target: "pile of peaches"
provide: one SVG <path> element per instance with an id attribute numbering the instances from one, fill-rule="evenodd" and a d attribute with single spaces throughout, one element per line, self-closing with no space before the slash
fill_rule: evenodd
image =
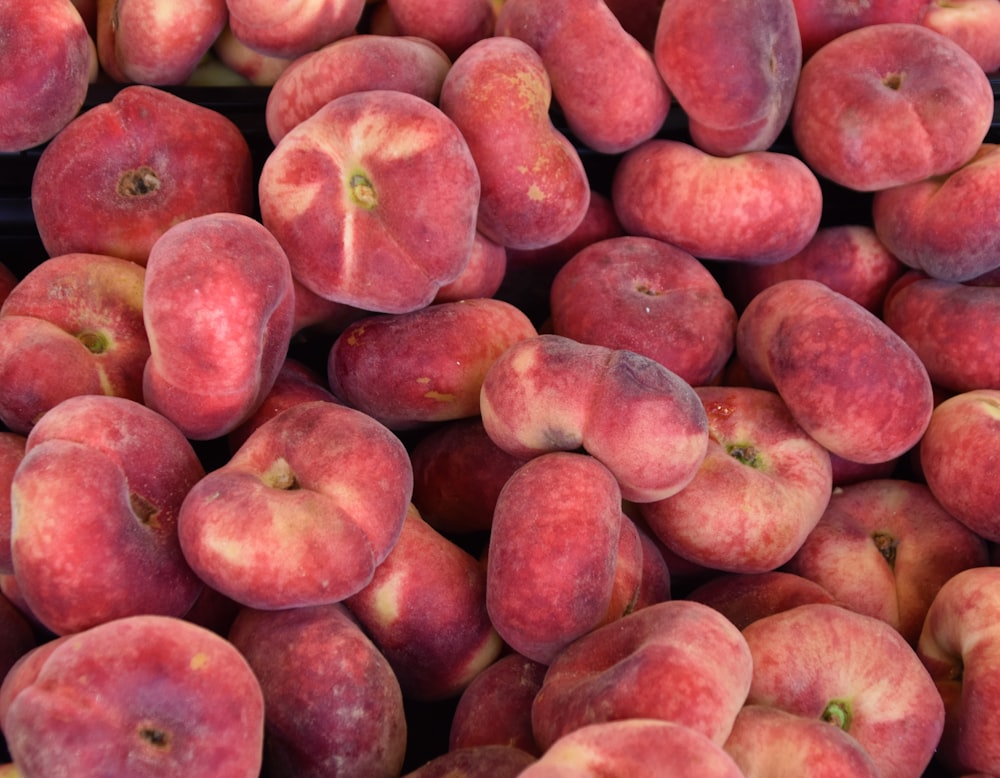
<path id="1" fill-rule="evenodd" d="M 1000 132 L 994 123 L 1000 53 L 1000 0 L 902 0 L 864 4 L 823 0 L 190 0 L 0 0 L 0 164 L 31 160 L 30 204 L 42 257 L 0 256 L 0 777 L 413 778 L 863 777 L 1000 776 Z M 204 85 L 260 96 L 263 149 L 233 117 L 190 97 Z"/>

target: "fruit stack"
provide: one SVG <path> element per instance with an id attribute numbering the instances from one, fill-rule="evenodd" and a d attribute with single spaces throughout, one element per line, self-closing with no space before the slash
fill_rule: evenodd
<path id="1" fill-rule="evenodd" d="M 868 776 L 889 777 L 1000 775 L 1000 479 L 1000 128 L 995 120 L 1000 68 L 1000 0 L 904 0 L 860 6 L 824 0 L 320 0 L 278 3 L 255 0 L 0 0 L 0 743 L 0 776 L 273 778 L 487 776 Z"/>

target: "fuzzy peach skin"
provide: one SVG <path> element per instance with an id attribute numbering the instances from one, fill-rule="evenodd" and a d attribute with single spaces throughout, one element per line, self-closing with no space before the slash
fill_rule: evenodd
<path id="1" fill-rule="evenodd" d="M 753 659 L 753 676 L 746 703 L 768 705 L 808 719 L 821 720 L 841 728 L 863 747 L 884 778 L 914 778 L 923 774 L 936 750 L 944 724 L 944 706 L 932 679 L 915 652 L 897 630 L 881 620 L 835 604 L 809 603 L 759 619 L 742 630 Z M 841 650 L 846 643 L 851 650 Z"/>
<path id="2" fill-rule="evenodd" d="M 930 379 L 935 386 L 950 392 L 963 392 L 978 389 L 1000 388 L 1000 361 L 995 359 L 995 345 L 1000 334 L 1000 286 L 985 286 L 933 279 L 918 271 L 911 271 L 899 279 L 888 291 L 882 319 L 913 349 L 927 369 Z"/>
<path id="3" fill-rule="evenodd" d="M 335 774 L 392 778 L 400 774 L 405 755 L 407 732 L 401 689 L 390 665 L 341 603 L 268 611 L 241 608 L 226 637 L 245 658 L 261 684 L 265 707 L 265 731 L 264 772 L 273 778 L 318 778 Z"/>
<path id="4" fill-rule="evenodd" d="M 426 522 L 440 532 L 456 535 L 488 531 L 492 525 L 493 514 L 499 493 L 509 478 L 526 460 L 508 453 L 494 443 L 487 433 L 480 416 L 440 423 L 422 435 L 409 449 L 414 476 L 413 502 Z"/>
<path id="5" fill-rule="evenodd" d="M 458 277 L 440 287 L 431 303 L 453 302 L 477 298 L 494 298 L 505 280 L 507 269 L 507 252 L 505 247 L 482 234 L 477 230 L 467 264 Z"/>
<path id="6" fill-rule="evenodd" d="M 945 707 L 945 725 L 937 749 L 937 762 L 952 775 L 1000 772 L 1000 743 L 996 738 L 998 683 L 1000 679 L 1000 619 L 1000 567 L 985 566 L 960 572 L 943 585 L 932 602 L 917 645 L 917 654 L 932 676 Z"/>
<path id="7" fill-rule="evenodd" d="M 147 615 L 118 619 L 69 637 L 46 655 L 34 679 L 13 698 L 3 721 L 10 754 L 25 778 L 64 775 L 67 763 L 77 775 L 113 774 L 122 778 L 150 778 L 172 776 L 254 778 L 260 774 L 264 735 L 264 702 L 261 686 L 245 659 L 232 644 L 210 631 L 175 618 Z"/>
<path id="8" fill-rule="evenodd" d="M 91 79 L 92 68 L 96 65 L 96 51 L 83 18 L 71 0 L 42 0 L 27 7 L 17 0 L 3 0 L 0 4 L 0 29 L 4 30 L 3 58 L 5 75 L 0 85 L 0 112 L 4 117 L 0 131 L 0 152 L 13 153 L 24 151 L 49 141 L 76 117 L 84 103 Z"/>
<path id="9" fill-rule="evenodd" d="M 454 698 L 486 667 L 496 660 L 503 648 L 502 641 L 490 620 L 486 606 L 486 571 L 478 559 L 426 523 L 411 503 L 396 543 L 375 571 L 371 582 L 343 602 L 389 662 L 408 700 L 440 700 Z"/>
<path id="10" fill-rule="evenodd" d="M 897 479 L 873 479 L 841 488 L 834 493 L 822 518 L 784 569 L 820 584 L 843 606 L 881 619 L 895 628 L 911 645 L 915 645 L 932 599 L 945 581 L 963 569 L 989 564 L 988 543 L 944 510 L 925 484 Z"/>
<path id="11" fill-rule="evenodd" d="M 654 238 L 670 243 L 700 259 L 768 263 L 786 260 L 804 248 L 819 227 L 823 197 L 817 176 L 798 157 L 778 151 L 752 151 L 728 157 L 712 155 L 683 140 L 654 138 L 626 152 L 612 174 L 611 197 L 619 220 L 627 233 Z"/>
<path id="12" fill-rule="evenodd" d="M 708 428 L 705 410 L 692 387 L 657 361 L 631 351 L 580 343 L 561 335 L 543 334 L 516 343 L 493 362 L 483 382 L 480 401 L 482 421 L 490 438 L 506 452 L 525 459 L 556 450 L 573 451 L 581 447 L 612 471 L 626 500 L 646 503 L 675 494 L 691 482 L 708 449 Z"/>
<path id="13" fill-rule="evenodd" d="M 467 142 L 454 122 L 433 104 L 413 94 L 385 89 L 345 94 L 330 101 L 284 136 L 263 164 L 258 186 L 262 220 L 286 250 L 296 280 L 321 297 L 373 312 L 402 313 L 422 308 L 431 302 L 440 287 L 458 277 L 466 265 L 474 242 L 480 195 L 480 179 Z"/>
<path id="14" fill-rule="evenodd" d="M 865 26 L 842 34 L 813 55 L 803 66 L 789 124 L 797 147 L 804 161 L 819 175 L 849 189 L 872 192 L 947 174 L 963 165 L 975 155 L 992 123 L 994 103 L 993 90 L 985 73 L 971 55 L 947 37 L 917 23 L 891 23 Z"/>
<path id="15" fill-rule="evenodd" d="M 680 492 L 666 499 L 638 505 L 645 524 L 672 552 L 705 567 L 728 572 L 763 573 L 784 565 L 797 551 L 820 520 L 829 501 L 832 487 L 832 470 L 828 452 L 798 424 L 777 392 L 749 387 L 706 386 L 695 389 L 707 413 L 710 440 L 708 452 L 693 480 Z"/>
<path id="16" fill-rule="evenodd" d="M 920 23 L 930 4 L 927 0 L 883 0 L 877 3 L 860 4 L 849 0 L 793 0 L 805 57 L 809 57 L 825 44 L 849 31 L 874 24 L 895 23 Z"/>
<path id="17" fill-rule="evenodd" d="M 189 438 L 203 440 L 225 436 L 254 414 L 272 387 L 286 357 L 294 326 L 294 288 L 287 256 L 272 234 L 254 219 L 238 214 L 216 213 L 189 219 L 171 227 L 153 246 L 147 264 L 142 313 L 151 351 L 143 373 L 144 403 L 171 419 Z"/>
<path id="18" fill-rule="evenodd" d="M 928 428 L 920 442 L 918 452 L 920 469 L 933 495 L 949 513 L 977 534 L 994 543 L 1000 541 L 1000 496 L 996 487 L 996 473 L 993 454 L 1000 439 L 1000 389 L 982 389 L 959 393 L 948 398 L 935 407 Z"/>
<path id="19" fill-rule="evenodd" d="M 707 152 L 723 156 L 768 149 L 775 143 L 790 114 L 802 63 L 802 48 L 793 0 L 744 0 L 722 4 L 706 4 L 693 0 L 671 0 L 663 5 L 657 24 L 653 52 L 657 68 L 688 119 L 688 127 L 693 143 Z"/>
<path id="20" fill-rule="evenodd" d="M 564 735 L 591 724 L 647 717 L 684 725 L 721 747 L 749 690 L 752 670 L 750 651 L 740 631 L 723 616 L 706 605 L 684 600 L 672 600 L 645 607 L 575 640 L 553 658 L 532 707 L 533 731 L 543 752 Z"/>
<path id="21" fill-rule="evenodd" d="M 450 724 L 448 746 L 449 750 L 486 745 L 504 745 L 518 748 L 537 757 L 541 752 L 534 739 L 531 722 L 531 705 L 540 687 L 548 666 L 512 651 L 503 655 L 483 670 L 466 686 L 457 699 Z"/>
<path id="22" fill-rule="evenodd" d="M 235 37 L 249 47 L 267 55 L 289 58 L 296 58 L 355 32 L 365 8 L 366 0 L 294 0 L 277 4 L 261 0 L 226 0 L 229 25 Z"/>
<path id="23" fill-rule="evenodd" d="M 553 744 L 539 760 L 520 774 L 524 778 L 597 778 L 610 775 L 634 778 L 653 778 L 667 774 L 681 778 L 740 778 L 742 773 L 736 763 L 720 746 L 694 729 L 673 722 L 642 718 L 592 724 L 566 734 Z"/>
<path id="24" fill-rule="evenodd" d="M 553 95 L 572 134 L 583 146 L 603 154 L 618 154 L 654 136 L 663 126 L 671 107 L 671 95 L 651 54 L 638 40 L 626 31 L 604 0 L 505 0 L 496 19 L 496 34 L 520 39 L 538 52 L 550 77 Z M 614 66 L 609 68 L 606 57 L 613 52 Z"/>
<path id="25" fill-rule="evenodd" d="M 194 72 L 226 25 L 228 12 L 225 0 L 199 0 L 178 4 L 170 0 L 97 0 L 96 45 L 101 68 L 113 81 L 158 86 L 174 86 L 183 84 Z"/>
<path id="26" fill-rule="evenodd" d="M 116 618 L 145 613 L 182 617 L 194 603 L 203 585 L 182 554 L 177 530 L 182 500 L 205 472 L 190 442 L 166 418 L 135 401 L 93 394 L 67 399 L 47 412 L 27 437 L 24 457 L 15 471 L 10 486 L 12 563 L 20 592 L 34 616 L 56 635 L 76 632 Z"/>
<path id="27" fill-rule="evenodd" d="M 10 540 L 12 517 L 10 498 L 10 491 L 14 473 L 24 456 L 26 445 L 26 435 L 3 430 L 0 434 L 0 574 L 13 574 L 13 565 Z"/>
<path id="28" fill-rule="evenodd" d="M 265 111 L 265 123 L 271 141 L 276 144 L 294 127 L 335 97 L 355 91 L 374 89 L 393 89 L 411 93 L 433 103 L 437 102 L 443 80 L 452 62 L 439 47 L 426 40 L 412 37 L 362 34 L 347 36 L 294 59 L 275 81 L 267 96 Z"/>
<path id="29" fill-rule="evenodd" d="M 122 258 L 84 253 L 72 253 L 48 258 L 33 267 L 10 292 L 0 308 L 0 418 L 9 430 L 25 435 L 42 414 L 66 398 L 86 394 L 117 396 L 142 402 L 142 372 L 151 351 L 143 319 L 145 271 L 142 266 Z"/>
<path id="30" fill-rule="evenodd" d="M 535 757 L 513 746 L 501 745 L 482 745 L 449 750 L 433 758 L 411 771 L 404 774 L 402 778 L 516 778 L 523 774 L 524 770 L 536 761 Z"/>
<path id="31" fill-rule="evenodd" d="M 685 595 L 685 599 L 700 602 L 713 608 L 721 613 L 741 630 L 756 619 L 809 602 L 835 603 L 834 596 L 819 584 L 802 576 L 781 569 L 762 573 L 721 573 L 698 585 Z"/>
<path id="32" fill-rule="evenodd" d="M 779 282 L 757 295 L 744 310 L 737 327 L 736 351 L 753 385 L 776 390 L 802 428 L 832 453 L 858 463 L 877 463 L 896 458 L 916 445 L 928 424 L 934 401 L 932 387 L 926 369 L 913 350 L 883 321 L 856 302 L 820 283 L 806 278 Z"/>
<path id="33" fill-rule="evenodd" d="M 97 105 L 77 117 L 42 151 L 31 182 L 32 208 L 40 238 L 49 256 L 73 252 L 108 254 L 145 264 L 152 245 L 171 225 L 188 218 L 213 212 L 251 213 L 254 201 L 253 161 L 248 143 L 234 122 L 220 113 L 155 87 L 132 84 L 121 89 L 109 102 Z"/>
<path id="34" fill-rule="evenodd" d="M 551 332 L 583 342 L 634 351 L 656 360 L 693 386 L 707 384 L 718 375 L 733 354 L 737 313 L 708 269 L 690 254 L 655 238 L 624 236 L 598 241 L 581 250 L 559 269 L 550 287 Z"/>
<path id="35" fill-rule="evenodd" d="M 325 380 L 321 374 L 308 365 L 294 358 L 286 357 L 271 388 L 260 407 L 245 421 L 226 436 L 230 454 L 236 451 L 256 428 L 285 409 L 301 402 L 320 400 L 337 403 L 341 402 L 329 390 Z"/>
<path id="36" fill-rule="evenodd" d="M 333 342 L 327 357 L 327 377 L 332 393 L 346 404 L 363 411 L 392 429 L 402 430 L 437 422 L 479 416 L 481 387 L 488 370 L 497 358 L 514 344 L 537 335 L 536 329 L 526 315 L 510 303 L 489 298 L 434 304 L 408 313 L 375 315 L 362 318 L 348 326 Z"/>
<path id="37" fill-rule="evenodd" d="M 295 59 L 268 55 L 251 48 L 236 38 L 227 22 L 212 46 L 211 52 L 222 66 L 246 81 L 249 85 L 263 87 L 272 87 L 284 71 Z"/>
<path id="38" fill-rule="evenodd" d="M 590 198 L 590 183 L 578 150 L 554 124 L 550 114 L 553 87 L 541 56 L 528 44 L 516 38 L 496 36 L 474 43 L 454 61 L 442 85 L 439 103 L 441 110 L 454 122 L 467 142 L 482 184 L 477 225 L 482 234 L 508 248 L 533 249 L 553 244 L 569 236 L 583 220 Z"/>
<path id="39" fill-rule="evenodd" d="M 533 660 L 547 664 L 564 646 L 608 620 L 612 606 L 624 522 L 619 487 L 612 473 L 595 458 L 576 452 L 556 451 L 533 458 L 512 475 L 500 493 L 495 508 L 486 563 L 486 604 L 489 617 L 498 633 L 512 649 Z M 631 563 L 641 565 L 641 547 L 632 549 L 639 557 Z"/>
<path id="40" fill-rule="evenodd" d="M 496 16 L 493 0 L 383 0 L 392 23 L 395 35 L 413 37 L 428 41 L 439 47 L 452 60 L 473 44 L 494 34 Z"/>
<path id="41" fill-rule="evenodd" d="M 768 705 L 747 704 L 737 715 L 732 731 L 724 746 L 725 751 L 736 761 L 746 778 L 800 778 L 807 775 L 828 778 L 880 778 L 881 774 L 869 755 L 855 739 L 842 730 L 818 719 L 805 718 Z"/>
<path id="42" fill-rule="evenodd" d="M 794 278 L 807 278 L 825 283 L 830 288 L 854 300 L 877 315 L 881 315 L 883 302 L 890 287 L 908 269 L 889 250 L 879 238 L 873 227 L 864 223 L 822 225 L 803 249 L 785 261 L 771 264 L 728 263 L 715 269 L 719 271 L 720 287 L 740 312 L 758 292 L 777 282 Z"/>
<path id="43" fill-rule="evenodd" d="M 207 474 L 185 496 L 178 519 L 178 533 L 185 558 L 208 585 L 245 606 L 269 609 L 339 602 L 365 587 L 399 538 L 412 494 L 412 470 L 402 441 L 368 415 L 338 404 L 320 400 L 294 404 L 257 428 L 227 462 Z"/>
<path id="44" fill-rule="evenodd" d="M 971 55 L 985 72 L 991 73 L 1000 68 L 1000 5 L 994 0 L 932 0 L 920 20 L 921 24 L 944 35 L 957 43 Z"/>
<path id="45" fill-rule="evenodd" d="M 901 262 L 934 278 L 958 282 L 968 281 L 1000 267 L 1000 232 L 993 217 L 1000 204 L 997 189 L 1000 184 L 1000 144 L 983 143 L 965 164 L 934 177 L 876 192 L 873 197 L 872 214 L 874 227 L 880 239 Z"/>

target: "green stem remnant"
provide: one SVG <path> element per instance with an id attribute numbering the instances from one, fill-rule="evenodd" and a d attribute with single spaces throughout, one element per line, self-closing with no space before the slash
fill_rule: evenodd
<path id="1" fill-rule="evenodd" d="M 846 732 L 849 732 L 852 718 L 850 704 L 845 700 L 834 699 L 829 702 L 821 715 L 821 720 L 833 724 Z"/>
<path id="2" fill-rule="evenodd" d="M 375 208 L 378 204 L 378 199 L 377 194 L 370 180 L 363 173 L 354 173 L 349 180 L 349 185 L 352 198 L 354 202 L 369 210 Z"/>

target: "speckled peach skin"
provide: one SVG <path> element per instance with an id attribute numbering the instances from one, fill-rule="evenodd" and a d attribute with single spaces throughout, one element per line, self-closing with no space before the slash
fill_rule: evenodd
<path id="1" fill-rule="evenodd" d="M 540 56 L 531 46 L 515 37 L 489 37 L 470 46 L 454 61 L 442 85 L 439 106 L 456 125 L 467 142 L 483 185 L 478 210 L 478 229 L 489 238 L 511 249 L 533 249 L 551 245 L 568 236 L 583 220 L 590 198 L 590 184 L 579 153 L 569 138 L 556 128 L 550 115 L 552 92 L 551 81 Z"/>
<path id="2" fill-rule="evenodd" d="M 253 49 L 272 56 L 294 58 L 308 53 L 334 41 L 353 34 L 364 10 L 366 0 L 294 0 L 290 2 L 274 3 L 264 0 L 226 0 L 229 26 L 236 38 Z"/>
<path id="3" fill-rule="evenodd" d="M 671 95 L 650 52 L 626 30 L 603 0 L 558 0 L 542 3 L 531 0 L 505 0 L 497 17 L 495 34 L 517 38 L 530 45 L 540 56 L 551 81 L 553 96 L 558 103 L 570 132 L 587 148 L 606 154 L 620 153 L 654 136 L 663 125 L 670 111 Z M 614 51 L 615 66 L 608 69 L 602 54 Z"/>

